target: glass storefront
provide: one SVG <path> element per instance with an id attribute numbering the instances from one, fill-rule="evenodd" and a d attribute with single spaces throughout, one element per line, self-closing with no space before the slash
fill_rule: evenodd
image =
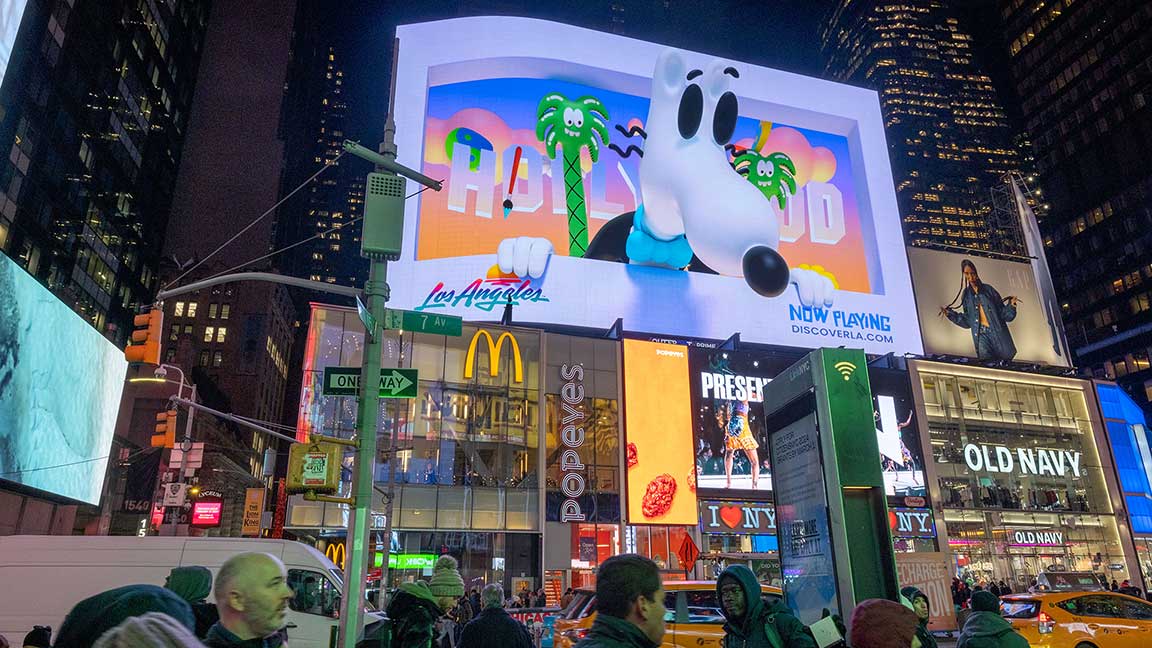
<path id="1" fill-rule="evenodd" d="M 512 577 L 534 579 L 539 586 L 541 571 L 541 334 L 534 330 L 465 326 L 461 337 L 386 331 L 383 335 L 382 367 L 412 367 L 419 371 L 418 397 L 412 400 L 381 400 L 379 445 L 382 451 L 374 478 L 381 493 L 394 481 L 394 529 L 401 554 L 450 553 L 458 559 L 466 583 L 499 579 L 510 589 Z M 322 395 L 324 368 L 361 365 L 363 329 L 355 310 L 314 305 L 306 352 L 298 437 L 313 433 L 348 438 L 355 432 L 356 398 Z M 318 537 L 323 529 L 343 524 L 343 507 L 328 505 L 318 514 L 316 505 L 293 500 L 287 525 L 306 535 L 310 527 Z M 397 449 L 394 462 L 387 461 L 386 452 L 394 435 Z M 418 577 L 399 569 L 391 580 Z M 372 507 L 380 517 L 385 513 L 382 497 Z"/>
<path id="2" fill-rule="evenodd" d="M 1091 571 L 1104 578 L 1123 580 L 1129 573 L 1106 477 L 1112 466 L 1105 465 L 1098 451 L 1094 417 L 1090 415 L 1085 382 L 1000 371 L 968 369 L 960 371 L 939 364 L 917 363 L 938 494 L 957 575 L 977 583 L 1004 579 L 1016 592 L 1029 586 L 1040 571 Z"/>

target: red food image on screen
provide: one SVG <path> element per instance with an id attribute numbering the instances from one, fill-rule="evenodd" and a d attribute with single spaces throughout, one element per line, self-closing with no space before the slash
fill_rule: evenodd
<path id="1" fill-rule="evenodd" d="M 653 518 L 662 516 L 670 511 L 677 487 L 676 480 L 669 474 L 665 473 L 657 476 L 648 484 L 642 500 L 642 514 L 647 518 Z"/>
<path id="2" fill-rule="evenodd" d="M 687 486 L 691 492 L 696 492 L 696 474 L 694 469 L 688 473 L 687 478 Z"/>
<path id="3" fill-rule="evenodd" d="M 635 443 L 628 443 L 626 447 L 626 459 L 627 467 L 630 468 L 638 464 L 637 448 Z"/>

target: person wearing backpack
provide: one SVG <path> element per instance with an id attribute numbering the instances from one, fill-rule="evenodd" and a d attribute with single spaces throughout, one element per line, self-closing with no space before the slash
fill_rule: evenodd
<path id="1" fill-rule="evenodd" d="M 815 640 L 806 626 L 796 618 L 782 600 L 768 606 L 761 597 L 761 587 L 753 572 L 745 565 L 731 565 L 722 572 L 717 582 L 717 595 L 722 613 L 725 618 L 723 648 L 818 648 Z"/>

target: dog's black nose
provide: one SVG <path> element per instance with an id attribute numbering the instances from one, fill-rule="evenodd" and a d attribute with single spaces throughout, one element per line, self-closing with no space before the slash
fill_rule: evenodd
<path id="1" fill-rule="evenodd" d="M 784 292 L 789 282 L 789 269 L 783 257 L 770 247 L 764 246 L 753 246 L 744 255 L 742 264 L 744 277 L 748 285 L 758 294 L 765 297 L 775 297 Z"/>

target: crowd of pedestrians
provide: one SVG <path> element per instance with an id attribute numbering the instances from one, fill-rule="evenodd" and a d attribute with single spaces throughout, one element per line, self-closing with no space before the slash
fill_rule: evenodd
<path id="1" fill-rule="evenodd" d="M 294 594 L 288 586 L 286 568 L 277 558 L 265 553 L 241 553 L 226 561 L 215 577 L 205 567 L 183 567 L 172 570 L 164 587 L 140 584 L 116 588 L 79 601 L 68 614 L 53 641 L 50 628 L 37 626 L 24 638 L 24 648 L 287 648 L 287 613 Z M 401 584 L 386 607 L 388 620 L 367 628 L 362 644 L 395 648 L 535 648 L 535 637 L 508 610 L 513 607 L 539 608 L 547 606 L 544 591 L 524 591 L 509 600 L 499 582 L 466 592 L 456 559 L 445 554 L 436 561 L 430 580 Z M 666 612 L 661 570 L 656 562 L 634 553 L 605 559 L 596 573 L 595 621 L 576 648 L 657 648 L 664 641 Z M 742 565 L 732 565 L 718 576 L 715 596 L 724 619 L 722 648 L 818 648 L 812 630 L 798 619 L 783 601 L 766 601 L 754 572 Z M 864 600 L 851 613 L 849 634 L 838 616 L 831 619 L 852 648 L 937 648 L 936 639 L 928 629 L 930 606 L 927 595 L 914 587 L 903 588 L 899 602 L 880 599 Z M 967 612 L 956 648 L 1024 648 L 1027 643 L 1000 614 L 999 597 L 1010 590 L 1002 582 L 970 589 L 959 579 L 953 583 L 953 602 Z M 569 588 L 559 601 L 566 608 L 575 594 Z M 0 648 L 10 648 L 9 643 L 0 636 Z"/>

